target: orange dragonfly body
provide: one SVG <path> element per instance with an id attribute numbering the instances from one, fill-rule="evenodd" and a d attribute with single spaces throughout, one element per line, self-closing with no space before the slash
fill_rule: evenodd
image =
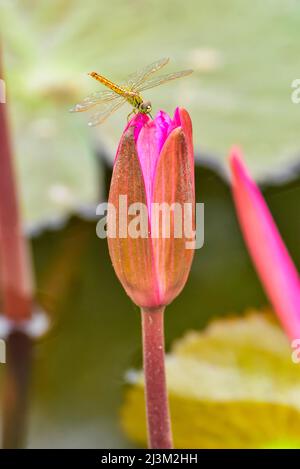
<path id="1" fill-rule="evenodd" d="M 152 106 L 150 101 L 145 101 L 141 95 L 140 92 L 160 85 L 172 80 L 183 77 L 192 73 L 192 70 L 185 70 L 152 78 L 151 75 L 167 64 L 170 59 L 164 58 L 149 65 L 143 69 L 129 76 L 124 84 L 118 85 L 96 72 L 90 72 L 88 75 L 105 85 L 109 90 L 94 93 L 85 98 L 82 102 L 74 106 L 70 112 L 83 112 L 97 106 L 102 108 L 92 116 L 89 125 L 94 126 L 102 123 L 114 112 L 118 110 L 121 106 L 127 102 L 134 108 L 128 117 L 133 113 L 138 112 L 151 115 Z"/>

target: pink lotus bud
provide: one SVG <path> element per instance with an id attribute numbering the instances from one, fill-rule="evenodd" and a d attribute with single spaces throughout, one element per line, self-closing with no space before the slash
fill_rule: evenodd
<path id="1" fill-rule="evenodd" d="M 240 224 L 249 252 L 266 293 L 286 332 L 291 339 L 300 338 L 300 285 L 298 273 L 292 261 L 264 199 L 255 183 L 251 178 L 242 162 L 240 151 L 235 147 L 231 152 L 230 160 L 231 166 L 233 195 Z"/>
<path id="2" fill-rule="evenodd" d="M 126 127 L 121 139 L 115 160 L 109 196 L 108 223 L 108 239 L 109 251 L 116 274 L 130 298 L 139 306 L 150 309 L 169 304 L 182 290 L 189 274 L 194 252 L 191 242 L 194 238 L 194 227 L 195 223 L 194 162 L 191 119 L 185 109 L 176 109 L 173 120 L 161 110 L 152 121 L 147 115 L 137 114 Z"/>

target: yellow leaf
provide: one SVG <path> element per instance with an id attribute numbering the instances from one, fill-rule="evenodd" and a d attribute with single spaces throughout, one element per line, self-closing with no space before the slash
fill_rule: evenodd
<path id="1" fill-rule="evenodd" d="M 201 332 L 190 332 L 182 339 L 176 342 L 166 360 L 167 375 L 175 448 L 246 448 L 279 447 L 300 447 L 300 366 L 293 363 L 291 357 L 292 350 L 288 341 L 278 325 L 266 315 L 251 313 L 245 317 L 217 320 Z M 146 446 L 146 434 L 143 385 L 142 372 L 135 374 L 134 384 L 127 389 L 121 416 L 122 426 L 129 437 L 141 446 Z"/>

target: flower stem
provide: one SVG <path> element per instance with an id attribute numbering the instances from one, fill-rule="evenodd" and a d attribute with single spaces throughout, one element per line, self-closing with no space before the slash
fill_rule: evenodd
<path id="1" fill-rule="evenodd" d="M 169 449 L 173 447 L 169 407 L 167 392 L 165 368 L 164 345 L 164 307 L 154 309 L 141 309 L 142 319 L 143 350 L 145 385 L 146 412 L 147 418 L 148 440 L 149 448 L 157 448 Z"/>
<path id="2" fill-rule="evenodd" d="M 30 256 L 28 243 L 23 234 L 19 203 L 17 191 L 17 186 L 15 178 L 12 144 L 10 136 L 7 112 L 7 103 L 0 103 L 0 185 L 1 189 L 0 206 L 0 239 L 1 273 L 1 293 L 2 299 L 1 312 L 13 321 L 17 322 L 31 318 L 32 313 L 33 291 L 33 280 L 31 260 Z M 3 77 L 1 55 L 1 42 L 0 44 L 0 78 L 2 81 Z"/>
<path id="3" fill-rule="evenodd" d="M 3 396 L 3 426 L 2 445 L 3 449 L 16 449 L 24 447 L 25 441 L 29 389 L 31 373 L 32 359 L 32 351 L 33 345 L 32 341 L 26 334 L 17 331 L 11 333 L 6 341 L 7 364 L 5 368 L 5 376 Z"/>
<path id="4" fill-rule="evenodd" d="M 32 267 L 28 244 L 23 234 L 21 216 L 14 169 L 12 144 L 10 136 L 6 102 L 0 102 L 0 185 L 1 189 L 0 206 L 0 262 L 1 314 L 5 315 L 15 327 L 15 331 L 10 334 L 6 341 L 7 353 L 7 363 L 5 369 L 3 401 L 3 448 L 18 448 L 22 446 L 26 427 L 27 391 L 29 383 L 32 358 L 31 354 L 32 344 L 31 339 L 24 334 L 17 331 L 19 323 L 32 317 L 33 297 L 33 284 Z M 0 41 L 0 79 L 3 80 L 1 45 Z"/>

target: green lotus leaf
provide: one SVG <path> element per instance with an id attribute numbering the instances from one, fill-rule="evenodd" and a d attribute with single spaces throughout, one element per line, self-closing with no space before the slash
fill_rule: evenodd
<path id="1" fill-rule="evenodd" d="M 44 116 L 55 114 L 55 120 L 60 129 L 59 138 L 51 137 L 53 154 L 61 154 L 56 169 L 62 169 L 60 179 L 63 185 L 68 178 L 64 168 L 66 155 L 72 155 L 73 166 L 89 176 L 93 168 L 89 160 L 80 158 L 82 149 L 74 144 L 75 135 L 79 133 L 91 150 L 95 148 L 91 142 L 99 140 L 110 148 L 112 159 L 130 108 L 122 110 L 102 127 L 94 132 L 86 127 L 87 119 L 73 114 L 71 125 L 67 112 L 69 107 L 101 87 L 86 76 L 87 71 L 96 70 L 117 81 L 136 69 L 159 58 L 157 54 L 171 57 L 170 71 L 183 68 L 192 68 L 196 71 L 192 76 L 149 91 L 145 97 L 152 100 L 154 112 L 161 108 L 171 112 L 178 105 L 187 107 L 192 115 L 196 148 L 226 164 L 226 156 L 231 145 L 237 142 L 244 148 L 248 163 L 255 176 L 262 176 L 272 171 L 280 172 L 280 168 L 286 169 L 299 153 L 300 139 L 298 128 L 300 106 L 292 103 L 292 82 L 299 77 L 298 61 L 299 51 L 299 9 L 295 0 L 264 2 L 258 1 L 241 3 L 237 0 L 222 0 L 216 9 L 212 2 L 192 0 L 188 6 L 178 0 L 166 1 L 152 0 L 143 3 L 115 0 L 113 8 L 109 2 L 71 0 L 17 0 L 13 2 L 0 1 L 1 32 L 5 57 L 5 68 L 10 100 L 10 112 L 13 117 L 15 145 L 17 149 L 17 160 L 22 160 L 20 177 L 24 188 L 32 187 L 25 194 L 27 202 L 26 213 L 31 218 L 43 218 L 47 209 L 46 202 L 41 203 L 37 213 L 35 201 L 41 198 L 41 187 L 51 174 L 51 162 L 44 159 L 38 182 L 30 176 L 42 155 L 35 136 L 22 131 L 24 120 L 30 124 Z M 82 184 L 78 179 L 75 184 L 77 196 L 85 201 L 86 183 L 92 193 L 88 200 L 95 200 L 99 192 L 96 179 L 88 176 Z M 26 158 L 23 148 L 30 149 L 30 158 Z"/>

